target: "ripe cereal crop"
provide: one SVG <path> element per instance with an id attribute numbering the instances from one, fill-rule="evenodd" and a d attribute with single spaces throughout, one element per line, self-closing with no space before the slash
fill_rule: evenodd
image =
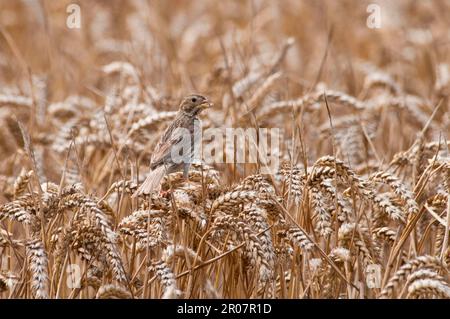
<path id="1" fill-rule="evenodd" d="M 244 298 L 307 299 L 450 298 L 450 18 L 449 1 L 378 1 L 374 12 L 369 1 L 344 0 L 340 1 L 264 1 L 96 1 L 24 1 L 0 1 L 0 298 L 136 299 L 159 298 Z M 153 192 L 138 191 L 151 169 L 150 162 L 164 130 L 178 119 L 178 108 L 183 98 L 194 92 L 214 103 L 199 116 L 203 132 L 214 132 L 215 139 L 202 135 L 203 154 L 194 160 L 186 174 L 181 170 L 164 174 Z M 231 143 L 219 143 L 218 134 L 225 140 L 229 133 L 244 132 L 244 141 L 232 135 Z M 261 134 L 252 139 L 250 131 L 272 133 L 264 149 Z M 245 153 L 242 162 L 236 155 L 241 149 Z M 215 145 L 213 153 L 204 152 Z"/>

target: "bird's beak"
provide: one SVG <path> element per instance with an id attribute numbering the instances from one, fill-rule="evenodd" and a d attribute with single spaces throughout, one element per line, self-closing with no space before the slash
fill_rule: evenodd
<path id="1" fill-rule="evenodd" d="M 205 101 L 201 104 L 199 106 L 202 110 L 205 109 L 211 108 L 213 105 L 214 104 L 207 100 Z"/>

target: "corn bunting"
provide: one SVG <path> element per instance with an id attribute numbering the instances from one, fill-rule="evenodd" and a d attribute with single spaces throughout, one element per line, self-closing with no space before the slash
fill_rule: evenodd
<path id="1" fill-rule="evenodd" d="M 178 171 L 183 170 L 184 177 L 187 178 L 190 165 L 201 142 L 201 123 L 198 116 L 203 110 L 213 106 L 206 97 L 196 94 L 192 94 L 185 97 L 180 104 L 179 110 L 173 122 L 166 129 L 155 148 L 151 157 L 150 172 L 143 183 L 134 194 L 133 197 L 159 190 L 161 179 L 167 174 Z"/>

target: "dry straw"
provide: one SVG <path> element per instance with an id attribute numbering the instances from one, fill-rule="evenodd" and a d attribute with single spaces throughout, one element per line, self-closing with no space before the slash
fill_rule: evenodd
<path id="1" fill-rule="evenodd" d="M 120 7 L 93 4 L 96 10 L 83 10 L 82 39 L 69 32 L 65 24 L 53 23 L 50 35 L 29 15 L 29 6 L 46 12 L 52 21 L 64 11 L 56 1 L 32 2 L 3 1 L 1 9 L 6 15 L 0 62 L 0 298 L 343 298 L 449 298 L 450 231 L 450 173 L 449 58 L 447 45 L 449 25 L 445 19 L 430 19 L 450 10 L 448 2 L 397 1 L 398 24 L 383 24 L 383 32 L 369 32 L 365 23 L 366 3 L 328 0 L 326 9 L 309 1 L 262 1 L 251 6 L 251 22 L 246 5 L 185 2 L 128 1 Z M 226 163 L 236 151 L 243 150 L 249 160 L 248 145 L 220 144 L 220 136 L 213 137 L 218 146 L 210 153 L 221 163 L 212 163 L 205 157 L 192 163 L 187 178 L 179 171 L 163 177 L 160 191 L 132 197 L 145 178 L 158 138 L 175 117 L 181 97 L 194 92 L 207 96 L 215 105 L 201 115 L 204 128 L 280 129 L 281 134 L 276 153 L 280 164 L 269 173 L 260 157 L 256 163 Z M 320 17 L 336 20 L 327 40 Z M 423 20 L 432 21 L 427 31 L 415 22 Z M 70 285 L 75 275 L 80 285 Z M 348 29 L 359 36 L 350 38 Z M 204 150 L 211 146 L 205 139 Z"/>

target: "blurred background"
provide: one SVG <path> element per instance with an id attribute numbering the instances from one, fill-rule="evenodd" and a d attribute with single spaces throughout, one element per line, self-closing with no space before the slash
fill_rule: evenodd
<path id="1" fill-rule="evenodd" d="M 0 0 L 0 25 L 3 31 L 0 37 L 0 79 L 3 84 L 17 84 L 17 78 L 27 78 L 27 72 L 47 76 L 51 100 L 59 100 L 70 94 L 82 94 L 97 98 L 92 88 L 102 89 L 100 67 L 114 60 L 129 61 L 139 69 L 144 83 L 149 84 L 168 95 L 181 95 L 190 90 L 208 90 L 208 76 L 213 76 L 226 62 L 232 64 L 237 77 L 244 75 L 257 64 L 266 65 L 289 36 L 296 40 L 285 62 L 286 71 L 291 81 L 284 94 L 293 94 L 313 84 L 317 77 L 327 45 L 329 33 L 332 29 L 332 40 L 321 73 L 321 79 L 331 87 L 356 95 L 361 88 L 355 64 L 364 60 L 389 71 L 405 88 L 425 96 L 429 95 L 434 84 L 434 72 L 428 72 L 429 68 L 435 69 L 437 64 L 448 61 L 450 41 L 450 2 L 445 0 L 429 1 L 357 1 L 351 0 L 253 1 L 194 1 L 100 0 L 96 1 Z M 66 22 L 70 15 L 66 8 L 72 3 L 80 5 L 81 27 L 70 29 Z M 369 4 L 379 4 L 381 18 L 380 28 L 368 28 Z M 9 44 L 5 37 L 5 32 L 10 38 Z"/>

